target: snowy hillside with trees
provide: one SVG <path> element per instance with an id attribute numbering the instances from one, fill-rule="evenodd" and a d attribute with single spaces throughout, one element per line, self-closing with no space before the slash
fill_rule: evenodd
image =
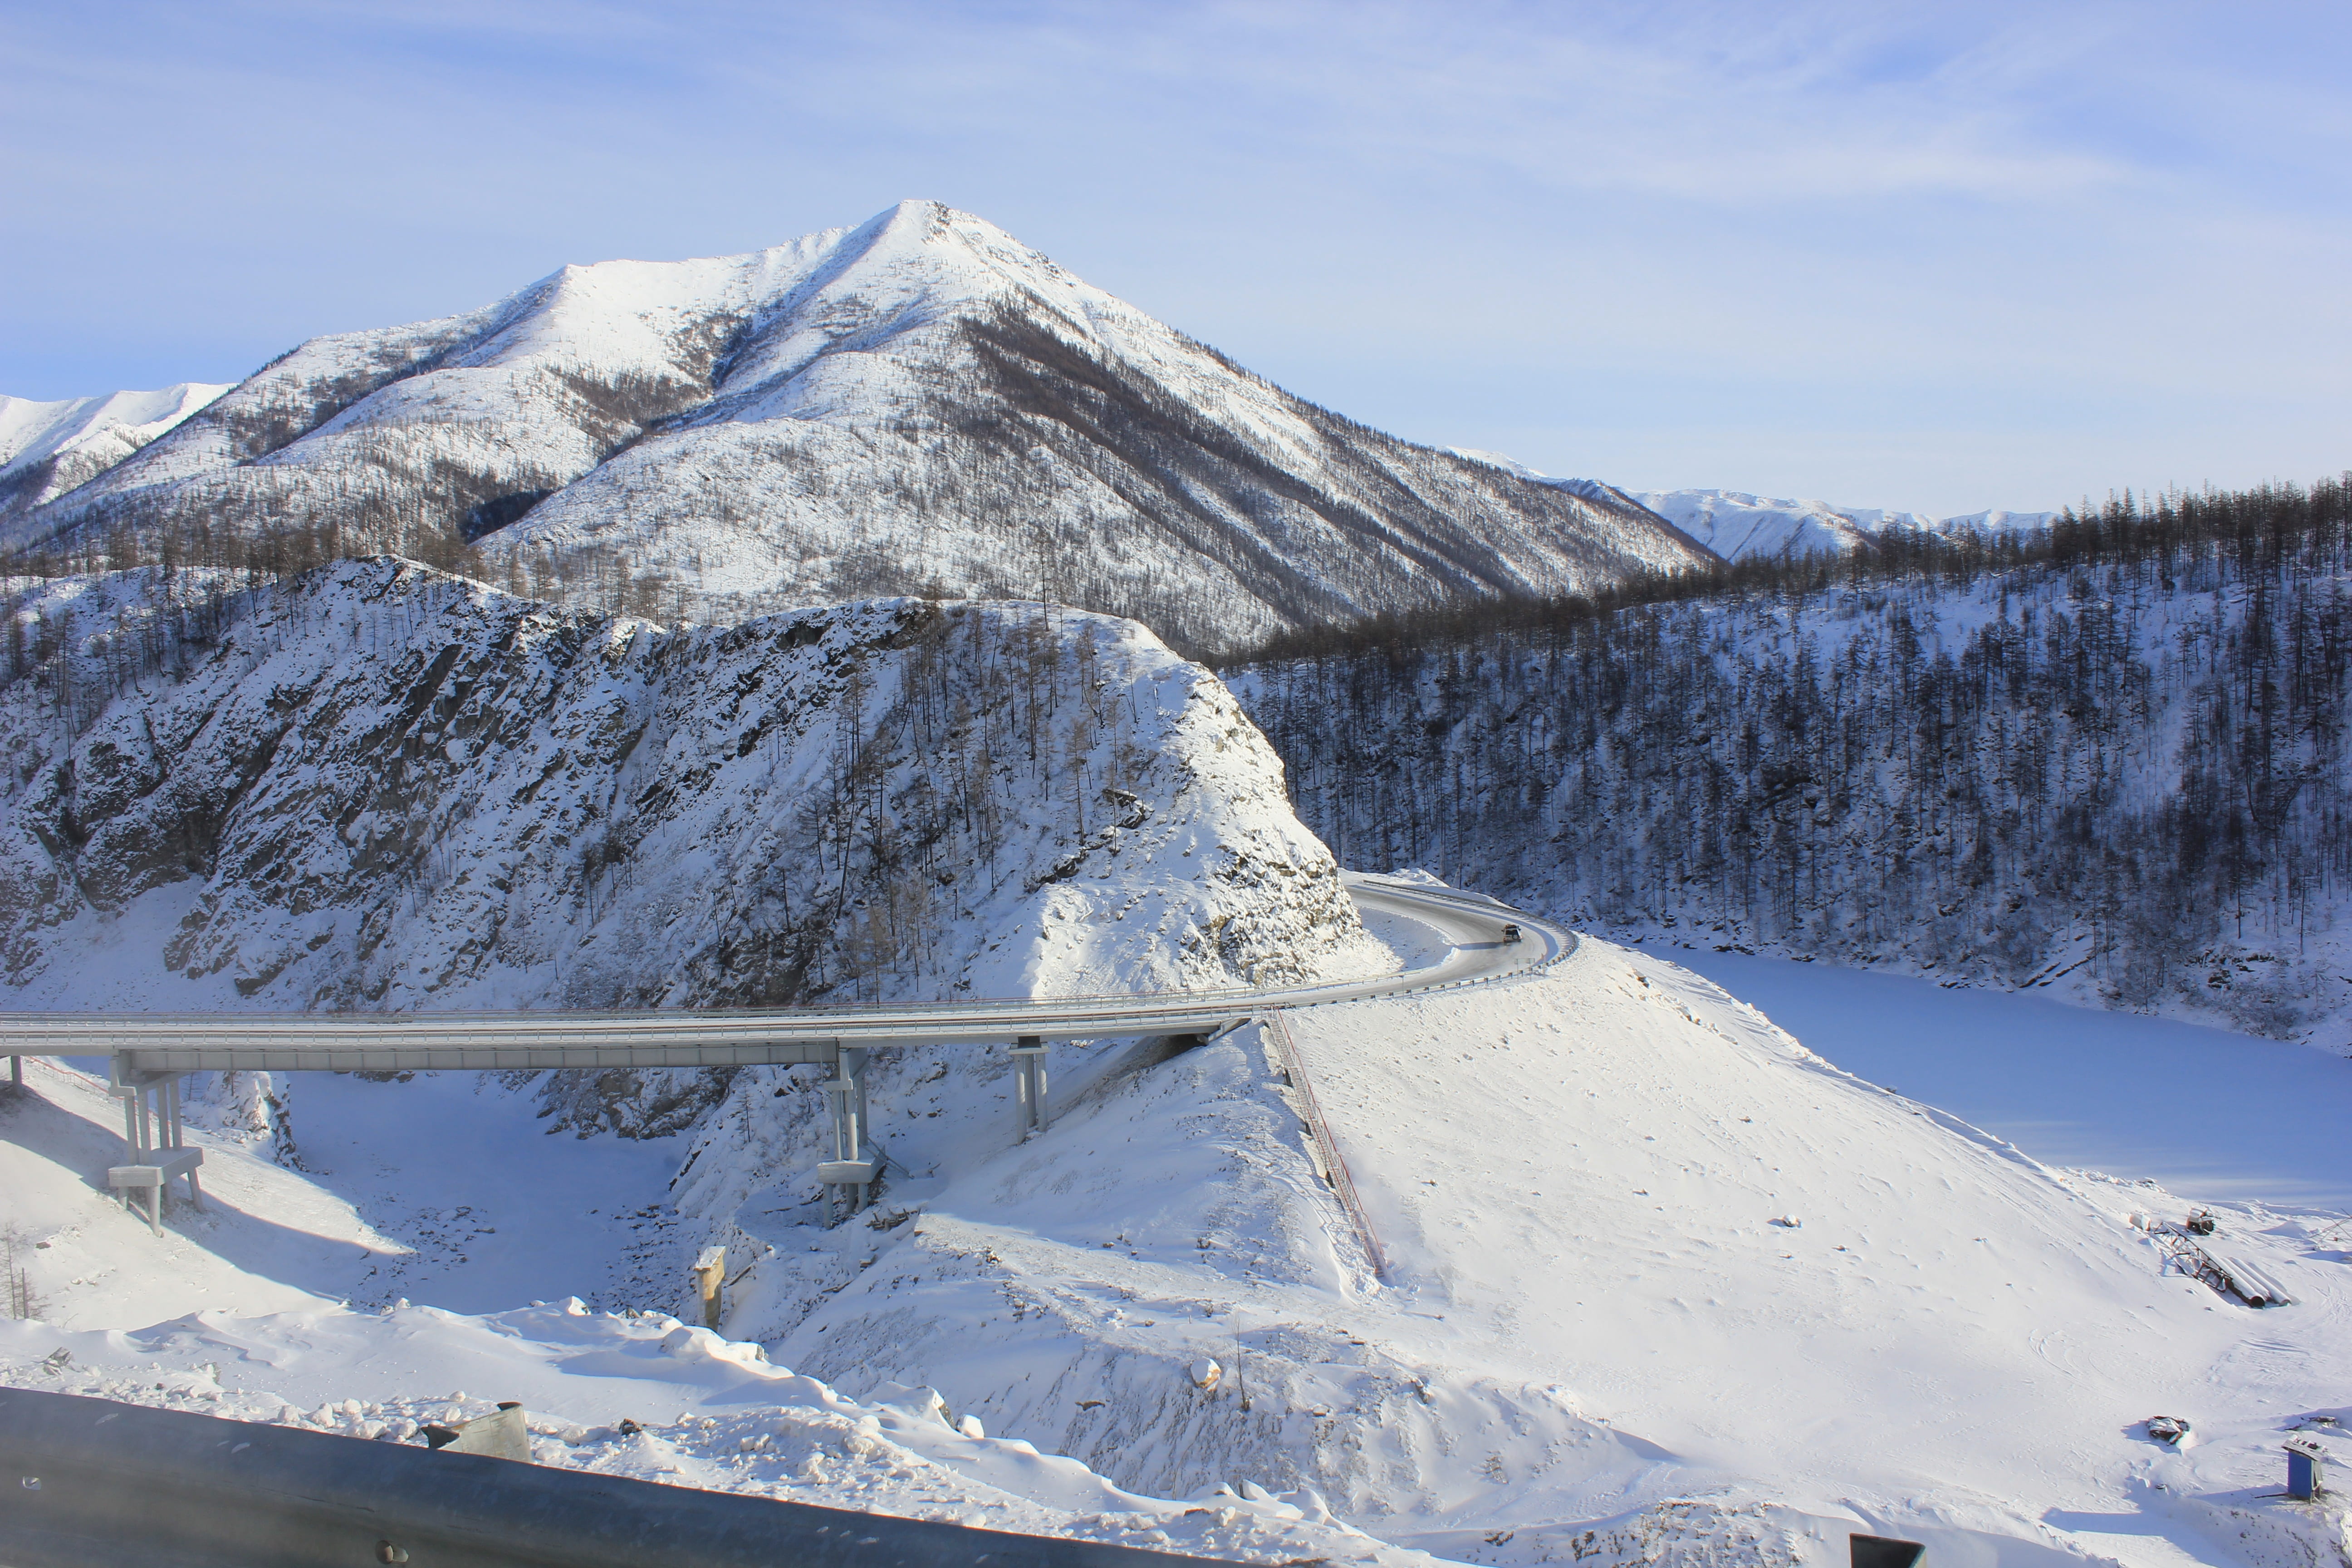
<path id="1" fill-rule="evenodd" d="M 1055 265 L 979 217 L 909 201 L 861 224 L 740 258 L 571 267 L 490 307 L 445 320 L 314 340 L 275 361 L 130 461 L 0 530 L 20 559 L 124 566 L 148 560 L 286 566 L 385 549 L 489 575 L 519 592 L 673 618 L 716 619 L 877 595 L 1050 599 L 1141 619 L 1182 647 L 1234 647 L 1276 628 L 1475 594 L 1560 593 L 1707 562 L 1708 552 L 1615 492 L 1572 493 L 1467 458 L 1400 441 L 1294 397 Z"/>
<path id="2" fill-rule="evenodd" d="M 111 468 L 231 389 L 228 384 L 180 384 L 155 391 L 125 391 L 101 396 L 44 402 L 0 395 L 0 528 Z"/>
<path id="3" fill-rule="evenodd" d="M 1276 761 L 1217 682 L 1129 622 L 1038 607 L 885 600 L 711 631 L 562 610 L 383 558 L 249 587 L 226 574 L 138 572 L 20 584 L 12 598 L 0 732 L 13 764 L 0 792 L 0 957 L 14 1006 L 287 1007 L 636 1006 L 1060 994 L 1071 986 L 1182 988 L 1344 971 L 1370 952 L 1328 854 L 1289 816 Z"/>
<path id="4" fill-rule="evenodd" d="M 1284 759 L 1301 816 L 1349 864 L 1417 864 L 1602 930 L 1904 969 L 1975 984 L 2051 985 L 2099 1005 L 2200 1015 L 2252 1032 L 2344 1042 L 2347 1014 L 2347 680 L 2352 678 L 2352 530 L 2344 484 L 2115 507 L 2045 531 L 1742 577 L 1744 590 L 1611 606 L 1528 605 L 1516 626 L 1493 607 L 1325 635 L 1312 651 L 1228 674 Z"/>

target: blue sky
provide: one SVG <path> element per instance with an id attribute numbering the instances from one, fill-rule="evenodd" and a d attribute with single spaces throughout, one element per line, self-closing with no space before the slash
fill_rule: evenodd
<path id="1" fill-rule="evenodd" d="M 2117 487 L 2308 478 L 2352 466 L 2352 16 L 2342 4 L 0 4 L 0 391 L 39 398 L 240 375 L 308 335 L 437 315 L 491 300 L 567 262 L 740 252 L 924 195 L 973 211 L 1299 394 L 1414 439 L 1501 450 L 1544 469 L 1649 489 L 1706 484 L 1937 512 L 2052 506 Z"/>

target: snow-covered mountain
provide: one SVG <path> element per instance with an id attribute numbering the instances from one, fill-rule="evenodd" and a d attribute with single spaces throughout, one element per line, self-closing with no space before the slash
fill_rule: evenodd
<path id="1" fill-rule="evenodd" d="M 169 431 L 230 389 L 228 384 L 188 383 L 152 391 L 123 391 L 102 396 L 43 402 L 0 395 L 0 526 L 5 526 L 112 468 Z"/>
<path id="2" fill-rule="evenodd" d="M 488 308 L 432 322 L 316 339 L 274 362 L 133 459 L 0 532 L 8 546 L 88 542 L 117 521 L 149 538 L 296 533 L 443 559 L 467 540 L 518 589 L 733 615 L 891 592 L 1057 600 L 1137 617 L 1194 647 L 1234 647 L 1281 626 L 1482 593 L 1559 591 L 1711 559 L 1704 549 L 1615 493 L 1574 494 L 1482 461 L 1393 439 L 1297 398 L 1061 268 L 990 224 L 930 202 L 906 202 L 867 221 L 743 257 L 571 267 Z"/>
<path id="3" fill-rule="evenodd" d="M 695 631 L 558 610 L 391 559 L 346 563 L 248 591 L 212 574 L 143 570 L 23 586 L 11 602 L 11 677 L 0 697 L 0 975 L 9 1006 L 247 1008 L 709 1005 L 955 994 L 1020 995 L 1242 984 L 1377 963 L 1329 856 L 1290 815 L 1276 761 L 1219 683 L 1129 622 L 1031 607 L 894 600 Z"/>
<path id="4" fill-rule="evenodd" d="M 1818 553 L 1843 554 L 1872 546 L 1881 538 L 1895 531 L 1946 536 L 2039 527 L 2056 514 L 1997 510 L 1938 518 L 1911 511 L 1832 506 L 1818 500 L 1768 498 L 1718 488 L 1670 490 L 1630 492 L 1633 499 L 1726 559 L 1785 558 Z"/>

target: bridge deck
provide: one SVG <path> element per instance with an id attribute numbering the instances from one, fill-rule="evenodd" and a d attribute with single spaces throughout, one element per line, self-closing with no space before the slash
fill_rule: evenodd
<path id="1" fill-rule="evenodd" d="M 109 1056 L 128 1074 L 164 1075 L 206 1070 L 399 1070 L 835 1064 L 843 1050 L 1007 1041 L 1022 1037 L 1062 1040 L 1206 1032 L 1271 1010 L 1448 987 L 1540 969 L 1572 949 L 1575 938 L 1565 931 L 1475 895 L 1350 877 L 1350 889 L 1362 908 L 1402 914 L 1436 928 L 1454 944 L 1453 957 L 1424 969 L 1332 984 L 1070 999 L 980 1001 L 841 1007 L 687 1011 L 224 1015 L 0 1013 L 0 1055 Z M 1505 921 L 1520 923 L 1529 940 L 1504 942 Z"/>

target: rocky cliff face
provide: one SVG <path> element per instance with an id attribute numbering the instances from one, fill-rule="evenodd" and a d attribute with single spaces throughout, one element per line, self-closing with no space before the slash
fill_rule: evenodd
<path id="1" fill-rule="evenodd" d="M 16 1007 L 384 1008 L 705 1005 L 1239 984 L 1377 965 L 1328 854 L 1290 815 L 1276 760 L 1218 682 L 1129 622 L 1024 606 L 892 599 L 703 630 L 560 610 L 393 559 L 369 559 L 271 584 L 151 570 L 16 585 L 0 709 L 0 975 Z"/>

